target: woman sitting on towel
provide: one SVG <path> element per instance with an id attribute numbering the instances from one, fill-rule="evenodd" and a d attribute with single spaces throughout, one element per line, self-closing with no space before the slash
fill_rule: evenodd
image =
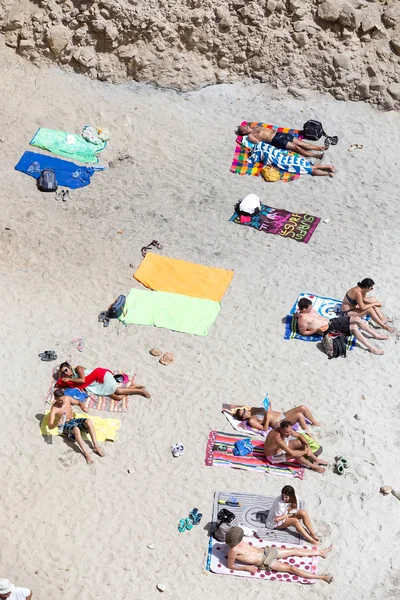
<path id="1" fill-rule="evenodd" d="M 101 368 L 97 368 L 93 370 L 87 369 L 81 365 L 74 368 L 67 362 L 63 362 L 59 367 L 60 377 L 55 385 L 59 388 L 73 388 L 84 389 L 90 393 L 100 396 L 107 396 L 117 401 L 122 400 L 125 395 L 140 395 L 150 399 L 150 393 L 142 386 L 134 384 L 127 387 L 121 387 L 110 370 Z"/>
<path id="2" fill-rule="evenodd" d="M 373 290 L 375 282 L 369 278 L 365 278 L 354 287 L 353 287 L 346 293 L 342 303 L 342 314 L 345 316 L 356 316 L 361 317 L 365 315 L 369 315 L 371 319 L 383 329 L 391 333 L 395 332 L 395 328 L 391 327 L 386 324 L 391 321 L 383 315 L 380 310 L 382 303 L 374 297 L 367 297 L 367 293 Z"/>
<path id="3" fill-rule="evenodd" d="M 312 425 L 317 426 L 321 425 L 314 417 L 309 409 L 305 405 L 301 405 L 289 410 L 284 413 L 272 410 L 270 402 L 267 412 L 263 407 L 253 407 L 245 406 L 234 409 L 231 413 L 237 419 L 241 421 L 247 420 L 250 427 L 254 429 L 266 431 L 270 428 L 274 428 L 279 422 L 285 419 L 291 421 L 292 425 L 298 423 L 303 431 L 308 431 L 308 426 L 306 420 L 310 421 Z"/>
<path id="4" fill-rule="evenodd" d="M 281 495 L 275 499 L 269 512 L 265 525 L 267 529 L 285 529 L 291 526 L 295 527 L 297 531 L 304 539 L 312 544 L 319 544 L 320 541 L 314 530 L 311 520 L 308 514 L 305 510 L 298 510 L 298 504 L 294 488 L 291 486 L 284 486 L 281 491 Z"/>

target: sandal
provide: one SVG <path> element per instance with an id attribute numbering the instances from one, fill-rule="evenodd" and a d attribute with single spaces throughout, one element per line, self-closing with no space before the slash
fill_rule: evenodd
<path id="1" fill-rule="evenodd" d="M 195 508 L 189 513 L 189 517 L 192 521 L 194 526 L 195 525 L 198 525 L 200 522 L 203 516 L 202 513 L 199 513 L 197 508 Z"/>
<path id="2" fill-rule="evenodd" d="M 342 456 L 339 456 L 335 459 L 337 463 L 340 462 L 343 466 L 346 469 L 350 467 L 350 463 Z"/>
<path id="3" fill-rule="evenodd" d="M 328 148 L 331 145 L 337 145 L 338 141 L 338 136 L 327 136 L 325 139 L 325 144 Z"/>
<path id="4" fill-rule="evenodd" d="M 184 455 L 184 447 L 182 443 L 180 442 L 171 447 L 171 451 L 173 456 L 176 458 Z"/>
<path id="5" fill-rule="evenodd" d="M 187 530 L 190 531 L 193 527 L 193 523 L 191 519 L 189 518 L 187 518 L 183 521 L 185 521 L 185 525 Z"/>
<path id="6" fill-rule="evenodd" d="M 154 247 L 159 250 L 161 250 L 164 248 L 163 247 L 157 240 L 153 240 L 151 243 L 146 246 L 141 248 L 141 253 L 143 257 L 145 257 L 148 251 L 151 250 L 152 247 Z"/>
<path id="7" fill-rule="evenodd" d="M 363 149 L 363 145 L 361 144 L 353 144 L 348 148 L 348 152 L 351 152 L 357 149 Z"/>
<path id="8" fill-rule="evenodd" d="M 341 462 L 337 462 L 334 467 L 335 472 L 339 475 L 341 476 L 344 475 L 345 471 L 343 464 Z"/>
<path id="9" fill-rule="evenodd" d="M 108 327 L 110 323 L 110 319 L 107 316 L 107 312 L 109 311 L 102 311 L 98 316 L 98 322 L 102 322 L 104 327 Z"/>
<path id="10" fill-rule="evenodd" d="M 178 531 L 180 532 L 184 532 L 186 529 L 186 519 L 180 519 L 178 526 Z"/>
<path id="11" fill-rule="evenodd" d="M 41 359 L 42 361 L 47 362 L 55 360 L 58 358 L 56 353 L 52 350 L 50 351 L 46 351 L 38 355 Z"/>

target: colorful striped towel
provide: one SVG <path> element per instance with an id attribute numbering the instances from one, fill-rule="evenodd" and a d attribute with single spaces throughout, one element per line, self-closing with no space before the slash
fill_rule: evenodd
<path id="1" fill-rule="evenodd" d="M 250 164 L 248 161 L 251 151 L 252 150 L 242 145 L 242 136 L 237 136 L 236 143 L 232 164 L 230 170 L 232 172 L 241 175 L 246 175 L 259 176 L 265 164 L 261 162 Z M 288 133 L 297 137 L 300 137 L 300 130 L 278 127 L 271 124 L 251 122 L 250 126 L 260 125 L 266 128 L 275 130 L 278 132 Z M 280 180 L 287 182 L 297 179 L 300 175 L 295 173 L 290 173 L 280 170 L 276 167 L 271 167 L 279 176 Z M 248 124 L 248 121 L 244 121 L 240 124 L 244 126 Z"/>
<path id="2" fill-rule="evenodd" d="M 93 423 L 95 429 L 97 440 L 100 442 L 112 441 L 113 443 L 116 439 L 117 433 L 121 425 L 120 419 L 105 419 L 97 416 L 87 415 L 80 413 L 73 413 L 74 418 L 90 418 Z M 40 429 L 42 436 L 54 436 L 59 435 L 57 427 L 53 429 L 48 429 L 48 420 L 50 411 L 46 411 L 41 423 Z M 82 432 L 82 437 L 86 440 L 90 439 L 88 434 L 86 432 Z"/>
<path id="3" fill-rule="evenodd" d="M 252 440 L 253 448 L 253 454 L 245 456 L 234 456 L 233 451 L 234 443 L 241 439 L 245 439 L 245 436 L 235 434 L 231 435 L 221 432 L 211 431 L 209 435 L 206 450 L 205 464 L 208 466 L 222 466 L 256 471 L 268 474 L 280 475 L 295 478 L 303 479 L 304 475 L 304 468 L 296 463 L 273 465 L 266 458 L 264 452 L 264 440 Z M 219 445 L 226 445 L 228 450 L 218 450 Z"/>
<path id="4" fill-rule="evenodd" d="M 108 397 L 97 396 L 97 395 L 90 393 L 84 404 L 87 409 L 91 408 L 99 411 L 116 412 L 120 413 L 128 411 L 129 403 L 129 396 L 124 396 L 121 401 L 116 401 Z M 58 368 L 54 368 L 53 371 L 50 385 L 46 395 L 45 401 L 50 404 L 52 404 L 54 399 L 53 396 L 56 380 L 53 376 L 58 372 Z M 135 374 L 129 377 L 129 381 L 125 383 L 121 383 L 119 387 L 126 387 L 134 384 L 136 376 Z M 124 374 L 125 372 L 121 370 L 114 370 L 114 374 Z"/>
<path id="5" fill-rule="evenodd" d="M 320 315 L 328 319 L 337 318 L 335 317 L 341 316 L 341 308 L 342 302 L 338 300 L 306 293 L 300 293 L 286 318 L 285 325 L 284 339 L 298 339 L 309 342 L 317 342 L 323 340 L 321 335 L 304 336 L 298 333 L 297 328 L 297 319 L 294 315 L 298 308 L 298 302 L 303 297 L 309 298 L 312 301 L 313 307 Z M 356 343 L 354 336 L 352 336 L 347 338 L 347 349 L 351 350 L 355 347 Z"/>

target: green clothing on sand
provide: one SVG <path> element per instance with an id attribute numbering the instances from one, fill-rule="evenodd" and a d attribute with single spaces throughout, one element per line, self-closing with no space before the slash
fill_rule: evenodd
<path id="1" fill-rule="evenodd" d="M 99 162 L 97 154 L 106 147 L 106 141 L 99 145 L 94 144 L 88 141 L 80 135 L 67 133 L 68 132 L 44 128 L 40 128 L 31 141 L 30 145 L 41 148 L 59 156 L 65 157 L 85 163 L 95 163 Z"/>
<path id="2" fill-rule="evenodd" d="M 125 303 L 123 314 L 119 318 L 124 324 L 151 325 L 175 331 L 203 336 L 207 335 L 209 329 L 216 319 L 220 310 L 220 303 L 215 301 L 200 299 L 178 294 L 147 290 L 131 289 Z"/>

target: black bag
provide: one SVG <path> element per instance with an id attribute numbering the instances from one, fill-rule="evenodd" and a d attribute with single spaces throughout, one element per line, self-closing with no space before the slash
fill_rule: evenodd
<path id="1" fill-rule="evenodd" d="M 109 318 L 118 318 L 122 315 L 124 307 L 126 300 L 126 296 L 122 295 L 120 295 L 115 301 L 115 302 L 111 304 L 107 311 L 106 317 Z"/>
<path id="2" fill-rule="evenodd" d="M 305 139 L 315 141 L 319 140 L 323 136 L 328 135 L 324 131 L 322 123 L 314 120 L 309 120 L 303 125 L 303 129 L 302 133 Z"/>
<path id="3" fill-rule="evenodd" d="M 41 175 L 37 180 L 37 187 L 40 191 L 45 192 L 55 192 L 58 188 L 58 184 L 56 178 L 55 173 L 52 169 L 46 168 L 41 171 Z"/>
<path id="4" fill-rule="evenodd" d="M 219 511 L 217 517 L 219 522 L 229 523 L 230 524 L 235 518 L 235 514 L 227 509 L 224 508 Z"/>
<path id="5" fill-rule="evenodd" d="M 226 538 L 226 534 L 232 526 L 232 523 L 236 518 L 234 513 L 224 508 L 219 511 L 217 516 L 218 520 L 217 524 L 213 532 L 213 538 L 220 542 L 224 543 Z"/>
<path id="6" fill-rule="evenodd" d="M 329 333 L 325 334 L 322 342 L 324 351 L 328 355 L 328 359 L 337 358 L 341 356 L 346 359 L 347 351 L 347 337 L 341 333 L 337 332 L 338 333 Z"/>

